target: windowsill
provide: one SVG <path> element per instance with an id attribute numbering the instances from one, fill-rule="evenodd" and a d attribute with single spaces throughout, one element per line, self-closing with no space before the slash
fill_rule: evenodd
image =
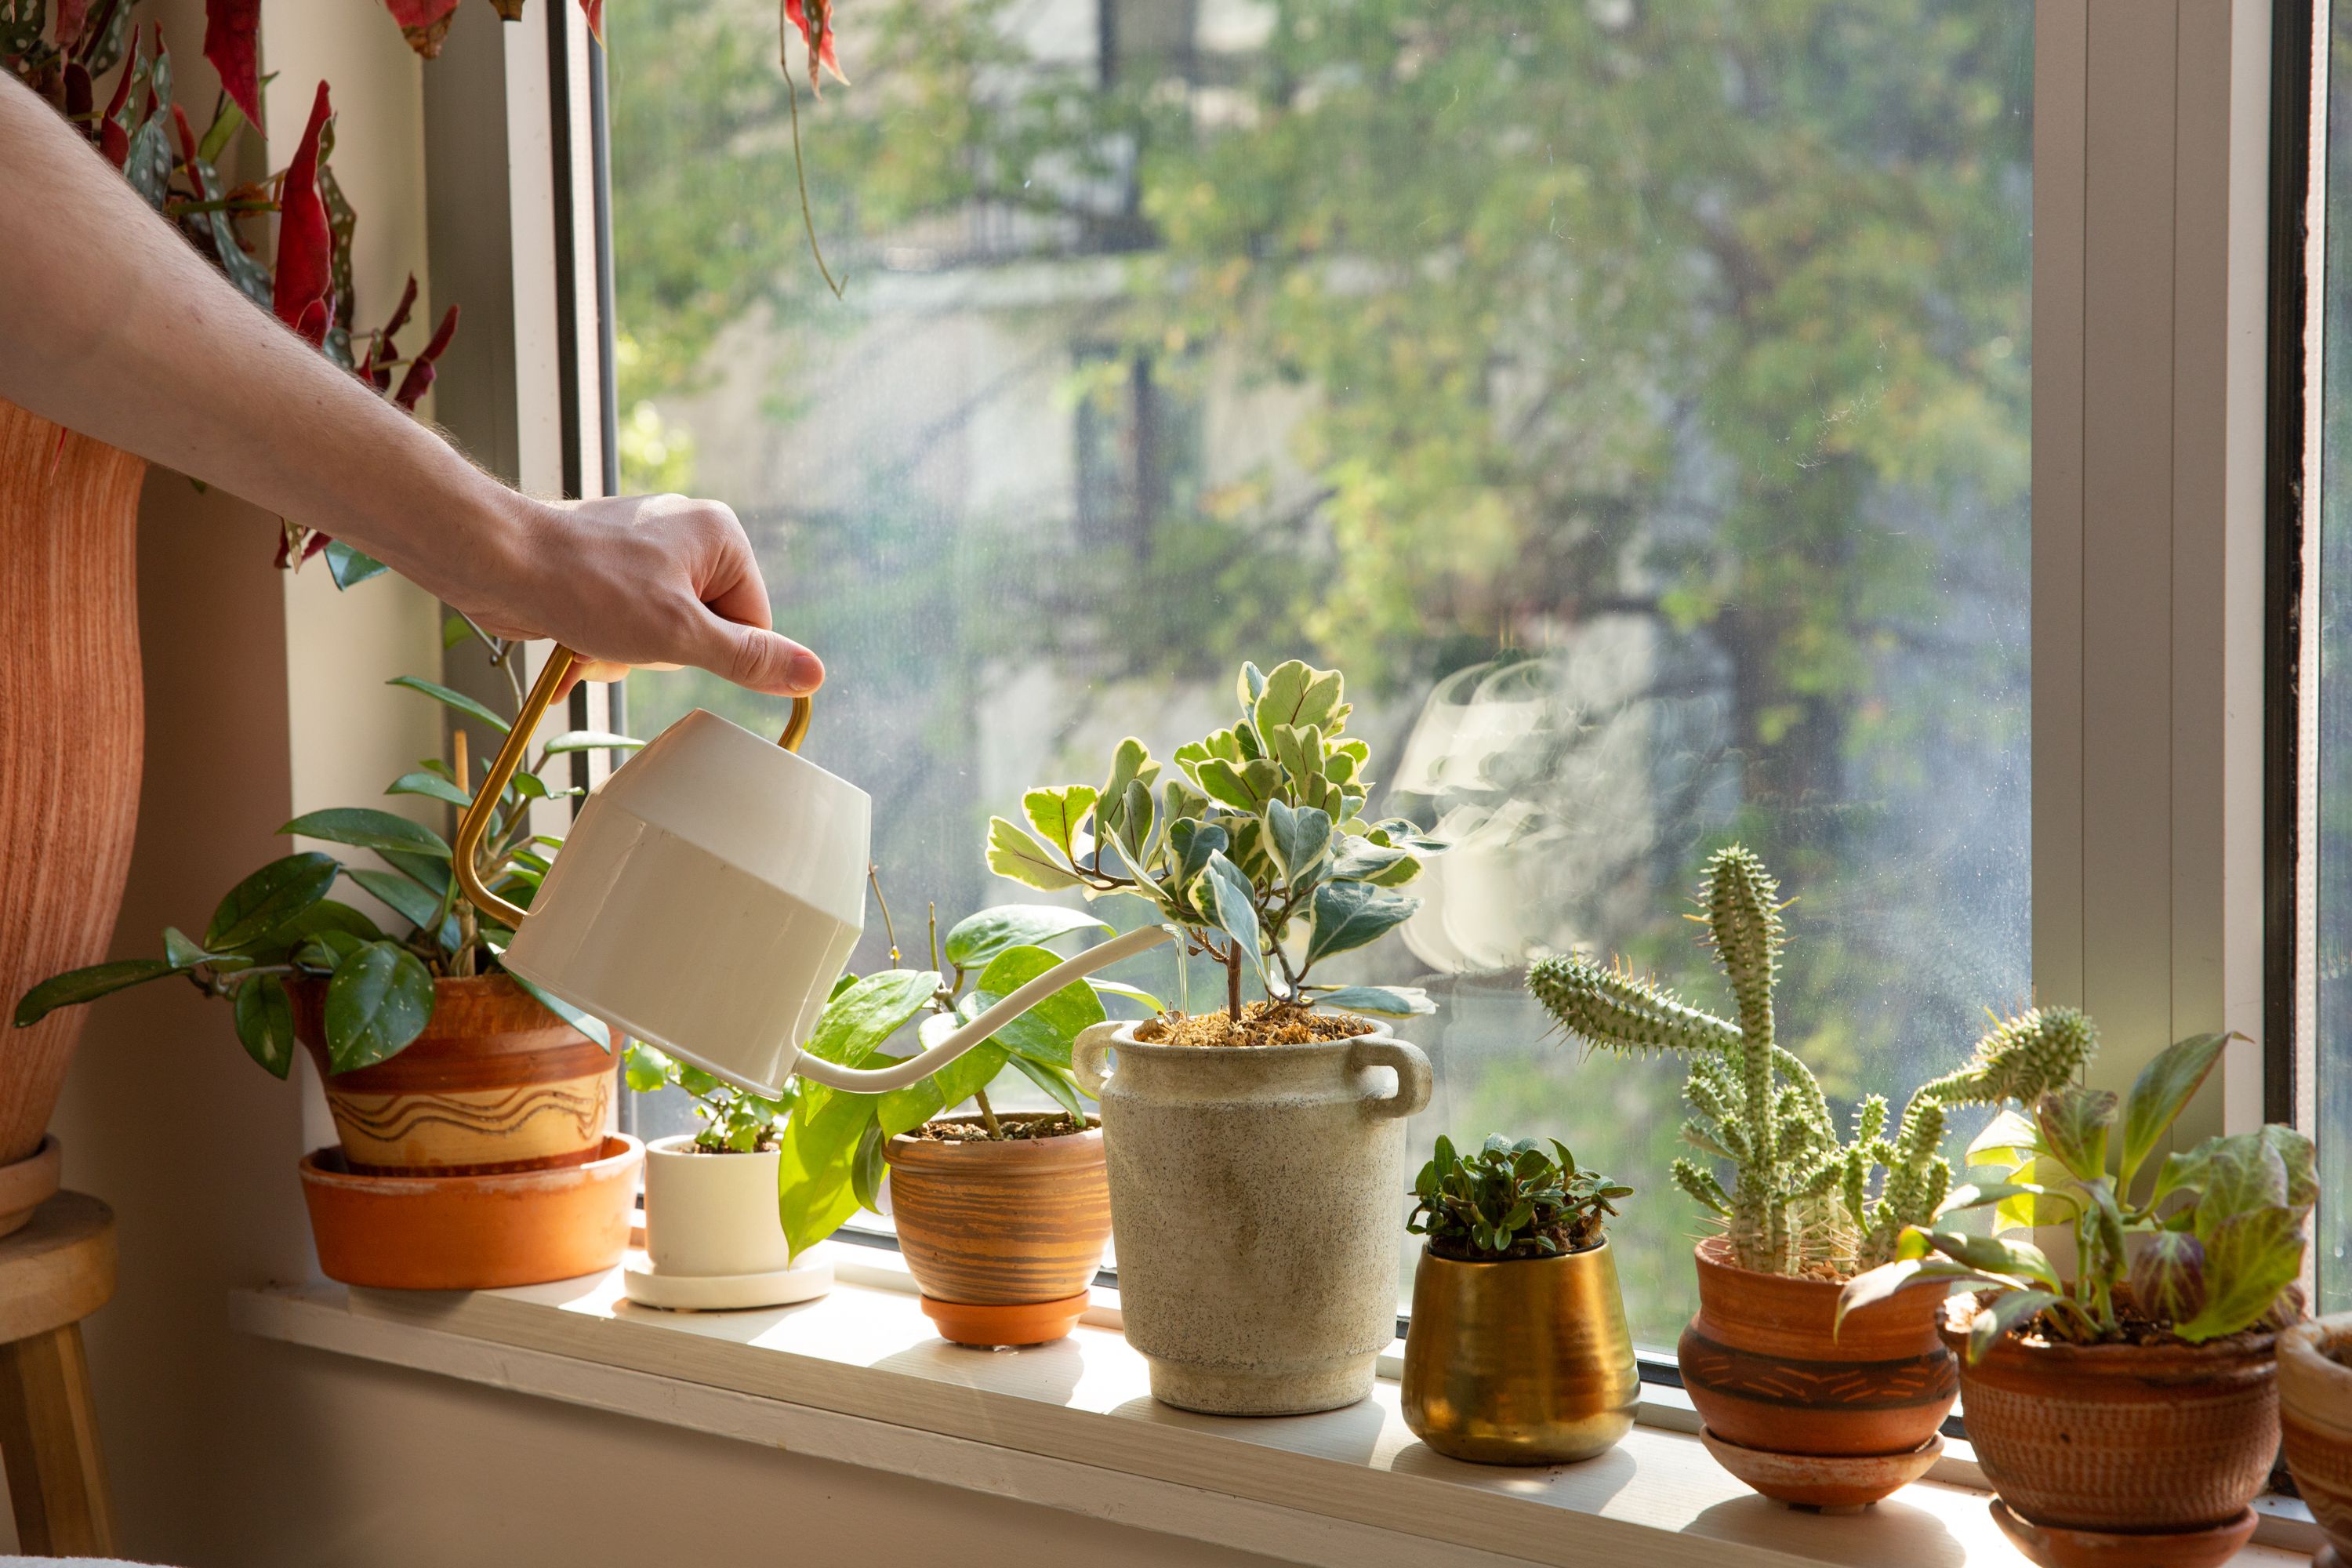
<path id="1" fill-rule="evenodd" d="M 1295 1561 L 1351 1568 L 1425 1563 L 1433 1544 L 1462 1563 L 1872 1565 L 1900 1562 L 1926 1568 L 2024 1563 L 1994 1525 L 1963 1445 L 1953 1444 L 1932 1476 L 1862 1514 L 1833 1518 L 1783 1510 L 1749 1493 L 1706 1456 L 1678 1389 L 1646 1389 L 1643 1422 L 1615 1451 L 1583 1465 L 1527 1469 L 1466 1465 L 1431 1453 L 1403 1427 L 1395 1383 L 1384 1376 L 1364 1405 L 1312 1416 L 1243 1421 L 1192 1415 L 1151 1401 L 1142 1362 L 1116 1331 L 1116 1301 L 1102 1299 L 1067 1342 L 993 1353 L 950 1347 L 932 1334 L 893 1254 L 828 1243 L 840 1281 L 830 1297 L 793 1308 L 727 1313 L 667 1313 L 624 1301 L 618 1272 L 551 1285 L 467 1294 L 382 1292 L 329 1285 L 243 1289 L 232 1301 L 236 1326 L 257 1335 L 992 1493 Z M 2300 1564 L 2318 1539 L 2297 1504 L 2273 1507 L 2240 1564 Z"/>

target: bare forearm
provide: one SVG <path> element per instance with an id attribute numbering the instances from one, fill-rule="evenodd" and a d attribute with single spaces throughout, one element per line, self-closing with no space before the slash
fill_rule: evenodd
<path id="1" fill-rule="evenodd" d="M 0 81 L 0 254 L 10 256 L 11 286 L 0 291 L 0 394 L 37 414 L 217 486 L 291 520 L 341 536 L 429 588 L 457 600 L 513 546 L 512 531 L 532 505 L 475 468 L 432 432 L 383 401 L 245 300 L 43 102 L 11 79 Z"/>

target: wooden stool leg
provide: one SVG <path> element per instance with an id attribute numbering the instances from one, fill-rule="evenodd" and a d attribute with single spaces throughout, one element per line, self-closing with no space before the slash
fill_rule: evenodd
<path id="1" fill-rule="evenodd" d="M 29 1554 L 62 1556 L 112 1555 L 116 1549 L 115 1529 L 99 1440 L 88 1363 L 79 1323 L 71 1323 L 0 1346 L 0 1459 L 5 1461 L 21 1551 Z"/>

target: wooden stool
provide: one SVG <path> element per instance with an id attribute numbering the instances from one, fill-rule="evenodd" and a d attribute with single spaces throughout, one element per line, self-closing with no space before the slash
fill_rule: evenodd
<path id="1" fill-rule="evenodd" d="M 79 1321 L 110 1300 L 116 1281 L 115 1221 L 108 1205 L 86 1194 L 62 1191 L 41 1205 L 26 1226 L 0 1239 L 0 1460 L 4 1460 L 21 1552 L 57 1556 L 114 1555 L 116 1538 Z"/>

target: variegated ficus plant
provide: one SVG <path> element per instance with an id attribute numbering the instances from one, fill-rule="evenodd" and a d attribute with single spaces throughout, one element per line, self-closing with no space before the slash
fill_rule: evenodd
<path id="1" fill-rule="evenodd" d="M 1044 891 L 1077 890 L 1089 900 L 1122 893 L 1146 900 L 1182 937 L 1187 953 L 1205 956 L 1223 969 L 1228 1019 L 1243 1019 L 1244 982 L 1254 981 L 1275 1006 L 1324 1006 L 1396 1017 L 1434 1010 L 1419 988 L 1310 984 L 1308 973 L 1321 961 L 1367 945 L 1410 918 L 1421 900 L 1398 889 L 1420 875 L 1421 857 L 1442 847 L 1408 819 L 1368 820 L 1362 814 L 1372 789 L 1368 743 L 1343 733 L 1349 712 L 1341 674 L 1292 660 L 1265 672 L 1244 663 L 1237 679 L 1237 721 L 1175 750 L 1170 769 L 1132 736 L 1118 744 L 1101 785 L 1076 784 L 1033 788 L 1023 798 L 1027 827 L 999 816 L 991 821 L 987 862 L 1000 875 Z"/>
<path id="2" fill-rule="evenodd" d="M 158 22 L 150 34 L 133 19 L 136 0 L 19 0 L 0 7 L 0 63 L 54 105 L 164 218 L 245 295 L 399 408 L 414 412 L 456 330 L 458 313 L 453 305 L 422 350 L 404 356 L 395 340 L 406 327 L 419 290 L 412 275 L 390 319 L 373 331 L 356 328 L 352 247 L 358 219 L 330 169 L 334 123 L 327 83 L 318 84 L 306 127 L 286 168 L 265 179 L 240 183 L 225 174 L 242 131 L 261 121 L 257 36 L 261 0 L 206 0 L 204 53 L 223 84 L 201 135 L 173 95 L 173 66 Z M 347 586 L 384 570 L 379 563 L 317 531 L 288 521 L 282 526 L 278 564 L 290 568 L 324 551 L 337 585 Z M 278 219 L 275 249 L 266 259 L 249 226 L 274 214 Z"/>
<path id="3" fill-rule="evenodd" d="M 1895 1259 L 1849 1283 L 1842 1296 L 1839 1316 L 1921 1280 L 1974 1287 L 1982 1294 L 1969 1330 L 1969 1358 L 1975 1362 L 2012 1330 L 2073 1343 L 2141 1342 L 2152 1335 L 2196 1344 L 2261 1326 L 2282 1327 L 2300 1317 L 2305 1226 L 2318 1192 L 2313 1143 L 2285 1125 L 2210 1139 L 2150 1164 L 2172 1126 L 2235 1037 L 2209 1033 L 2178 1042 L 2147 1064 L 2123 1101 L 2112 1091 L 2070 1084 L 2038 1097 L 2030 1114 L 2004 1111 L 1969 1149 L 1969 1163 L 2000 1166 L 1995 1178 L 1959 1186 L 1940 1205 L 1934 1223 L 1911 1226 L 1899 1236 Z M 2074 1246 L 2075 1265 L 2069 1278 L 2024 1233 L 2038 1226 L 2065 1226 Z M 1942 1227 L 1948 1215 L 1989 1208 L 1995 1234 L 1978 1237 Z"/>
<path id="4" fill-rule="evenodd" d="M 2095 1032 L 2083 1015 L 2067 1009 L 2036 1009 L 2000 1024 L 1980 1039 L 1970 1063 L 1916 1089 L 1890 1136 L 1888 1102 L 1873 1094 L 1855 1106 L 1850 1140 L 1842 1142 L 1825 1096 L 1807 1064 L 1778 1042 L 1773 994 L 1785 937 L 1778 884 L 1753 852 L 1734 844 L 1711 857 L 1701 897 L 1708 935 L 1738 1005 L 1736 1022 L 1693 1008 L 1673 993 L 1616 967 L 1577 957 L 1545 958 L 1530 967 L 1528 988 L 1572 1037 L 1624 1055 L 1674 1052 L 1690 1058 L 1685 1094 L 1695 1114 L 1683 1125 L 1685 1142 L 1731 1168 L 1731 1185 L 1692 1159 L 1676 1159 L 1672 1174 L 1686 1194 L 1723 1220 L 1738 1265 L 1765 1272 L 1798 1275 L 1823 1267 L 1843 1277 L 1893 1258 L 1906 1227 L 1930 1219 L 1950 1188 L 1952 1171 L 1941 1153 L 1950 1107 L 2031 1101 L 2074 1077 L 2095 1048 Z"/>

